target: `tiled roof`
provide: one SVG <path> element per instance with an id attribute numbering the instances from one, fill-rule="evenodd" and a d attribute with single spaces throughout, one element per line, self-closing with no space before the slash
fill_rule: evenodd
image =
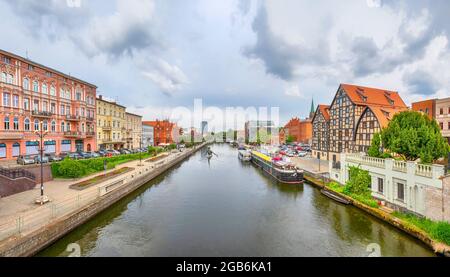
<path id="1" fill-rule="evenodd" d="M 329 110 L 330 106 L 326 105 L 319 105 L 319 109 L 325 118 L 325 120 L 329 121 L 330 119 Z"/>
<path id="2" fill-rule="evenodd" d="M 394 108 L 408 108 L 397 92 L 385 90 L 383 89 L 371 88 L 360 86 L 345 84 L 341 84 L 341 86 L 345 91 L 349 97 L 352 102 L 358 105 L 371 106 L 382 106 Z"/>
<path id="3" fill-rule="evenodd" d="M 368 106 L 367 109 L 370 109 L 374 114 L 378 120 L 380 124 L 380 127 L 383 128 L 387 127 L 389 123 L 392 119 L 395 114 L 407 110 L 407 108 L 389 108 L 377 106 Z"/>

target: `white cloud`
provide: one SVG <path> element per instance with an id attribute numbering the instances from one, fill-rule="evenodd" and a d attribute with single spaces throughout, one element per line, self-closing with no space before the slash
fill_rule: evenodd
<path id="1" fill-rule="evenodd" d="M 170 95 L 179 90 L 185 85 L 189 83 L 187 76 L 183 72 L 178 66 L 169 64 L 169 63 L 161 59 L 150 59 L 155 61 L 152 62 L 153 65 L 148 69 L 141 72 L 145 77 L 149 79 L 163 92 Z"/>

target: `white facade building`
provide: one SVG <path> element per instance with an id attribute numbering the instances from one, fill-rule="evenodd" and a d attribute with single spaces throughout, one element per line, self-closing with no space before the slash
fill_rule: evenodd
<path id="1" fill-rule="evenodd" d="M 142 127 L 142 141 L 143 147 L 155 146 L 154 145 L 154 127 L 149 125 L 143 124 Z"/>
<path id="2" fill-rule="evenodd" d="M 425 165 L 412 162 L 397 161 L 393 159 L 382 159 L 369 157 L 362 154 L 342 154 L 341 164 L 337 164 L 330 161 L 330 178 L 344 185 L 349 179 L 349 167 L 355 166 L 368 171 L 372 178 L 371 188 L 373 197 L 381 201 L 385 205 L 396 210 L 410 212 L 436 220 L 445 220 L 450 221 L 450 177 L 446 177 L 445 167 L 441 165 Z"/>

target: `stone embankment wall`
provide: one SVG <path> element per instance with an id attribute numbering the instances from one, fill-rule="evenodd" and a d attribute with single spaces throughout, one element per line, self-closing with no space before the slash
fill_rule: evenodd
<path id="1" fill-rule="evenodd" d="M 189 150 L 179 157 L 149 172 L 140 175 L 136 174 L 134 181 L 126 184 L 103 196 L 98 198 L 98 200 L 88 205 L 73 213 L 61 218 L 50 224 L 45 226 L 34 232 L 26 235 L 22 237 L 14 238 L 0 244 L 0 256 L 12 257 L 27 256 L 32 256 L 81 225 L 86 222 L 118 201 L 153 179 L 186 159 L 206 145 L 205 144 L 195 149 Z"/>

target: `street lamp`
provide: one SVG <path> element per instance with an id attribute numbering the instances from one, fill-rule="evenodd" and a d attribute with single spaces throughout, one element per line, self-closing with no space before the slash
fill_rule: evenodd
<path id="1" fill-rule="evenodd" d="M 139 166 L 142 166 L 142 135 L 137 136 L 139 137 L 140 146 L 139 153 L 140 162 Z"/>
<path id="2" fill-rule="evenodd" d="M 36 199 L 36 203 L 42 205 L 48 202 L 50 202 L 49 201 L 48 197 L 44 195 L 44 191 L 43 162 L 43 158 L 45 149 L 44 142 L 44 138 L 48 133 L 48 131 L 44 131 L 43 124 L 44 126 L 43 121 L 40 121 L 39 124 L 40 127 L 38 131 L 35 131 L 35 133 L 40 139 L 39 145 L 38 149 L 40 154 L 40 160 L 41 180 L 41 184 L 40 189 L 41 193 L 39 198 Z"/>

